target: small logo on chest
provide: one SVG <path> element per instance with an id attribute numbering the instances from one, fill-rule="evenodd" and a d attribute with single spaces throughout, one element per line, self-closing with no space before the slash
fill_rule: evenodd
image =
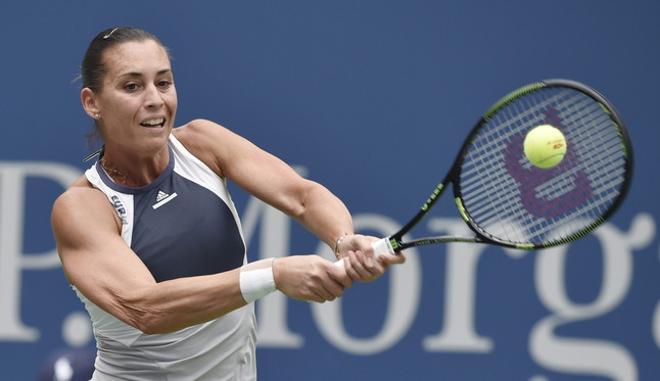
<path id="1" fill-rule="evenodd" d="M 152 205 L 153 210 L 157 209 L 170 201 L 176 197 L 177 197 L 177 193 L 167 194 L 169 193 L 164 192 L 161 190 L 159 190 L 155 199 L 156 203 Z"/>

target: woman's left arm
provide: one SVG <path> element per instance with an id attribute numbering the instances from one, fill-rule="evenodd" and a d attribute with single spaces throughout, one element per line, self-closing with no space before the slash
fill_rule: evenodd
<path id="1" fill-rule="evenodd" d="M 381 276 L 388 264 L 403 262 L 403 256 L 384 256 L 377 261 L 372 259 L 371 243 L 374 238 L 354 234 L 351 215 L 345 205 L 325 187 L 313 181 L 305 179 L 296 173 L 291 167 L 275 156 L 261 149 L 246 139 L 213 122 L 206 120 L 195 120 L 184 126 L 174 130 L 177 137 L 192 152 L 220 176 L 227 177 L 249 193 L 278 209 L 295 219 L 332 248 L 340 258 L 350 258 L 346 267 L 351 278 L 361 280 L 370 280 Z"/>

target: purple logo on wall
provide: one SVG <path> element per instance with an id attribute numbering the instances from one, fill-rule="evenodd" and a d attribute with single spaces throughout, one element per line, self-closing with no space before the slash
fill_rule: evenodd
<path id="1" fill-rule="evenodd" d="M 535 167 L 525 168 L 521 165 L 520 161 L 525 134 L 520 134 L 511 139 L 505 151 L 505 162 L 508 173 L 516 180 L 520 193 L 521 200 L 524 206 L 532 215 L 542 218 L 551 219 L 571 211 L 581 205 L 593 196 L 593 190 L 585 173 L 580 169 L 573 169 L 581 162 L 571 147 L 571 142 L 567 140 L 567 152 L 562 162 L 555 167 L 548 169 L 543 169 Z M 553 198 L 537 196 L 535 189 L 542 184 L 553 181 L 566 181 L 559 176 L 571 173 L 573 188 Z M 555 108 L 550 106 L 544 111 L 545 117 L 543 123 L 552 125 L 565 133 L 565 127 Z"/>

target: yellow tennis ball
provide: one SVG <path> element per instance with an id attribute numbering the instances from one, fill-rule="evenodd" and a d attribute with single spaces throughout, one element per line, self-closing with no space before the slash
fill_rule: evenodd
<path id="1" fill-rule="evenodd" d="M 528 160 L 535 166 L 544 169 L 549 169 L 559 164 L 563 159 L 567 149 L 567 144 L 563 133 L 558 129 L 548 124 L 544 124 L 536 127 L 529 131 L 526 136 L 523 145 L 524 153 Z"/>

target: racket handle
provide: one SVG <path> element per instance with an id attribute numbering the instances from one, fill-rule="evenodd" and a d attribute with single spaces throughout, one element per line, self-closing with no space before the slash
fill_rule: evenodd
<path id="1" fill-rule="evenodd" d="M 385 254 L 390 254 L 394 255 L 395 253 L 390 243 L 389 237 L 385 237 L 373 242 L 372 242 L 371 246 L 374 253 L 374 259 Z M 344 259 L 340 259 L 333 263 L 336 266 L 344 266 Z"/>

